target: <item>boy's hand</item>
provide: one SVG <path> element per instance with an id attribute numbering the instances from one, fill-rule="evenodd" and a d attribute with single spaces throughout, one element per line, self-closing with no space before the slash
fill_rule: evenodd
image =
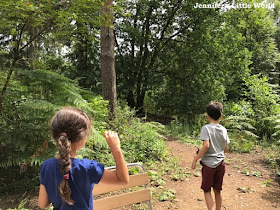
<path id="1" fill-rule="evenodd" d="M 196 156 L 195 156 L 191 166 L 192 169 L 196 169 L 196 167 L 197 161 Z"/>
<path id="2" fill-rule="evenodd" d="M 106 140 L 106 141 L 110 148 L 112 152 L 118 150 L 120 150 L 120 141 L 117 133 L 109 130 L 110 131 L 106 131 L 104 132 L 104 136 Z"/>

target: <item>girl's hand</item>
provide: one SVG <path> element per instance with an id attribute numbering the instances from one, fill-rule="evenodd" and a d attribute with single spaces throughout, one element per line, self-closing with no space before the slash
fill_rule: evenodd
<path id="1" fill-rule="evenodd" d="M 105 169 L 104 172 L 102 179 L 100 181 L 104 183 L 111 184 L 128 184 L 129 180 L 129 176 L 127 166 L 121 151 L 120 146 L 120 141 L 117 133 L 112 131 L 105 131 L 104 136 L 112 152 L 116 165 L 116 171 L 113 171 Z"/>
<path id="2" fill-rule="evenodd" d="M 107 143 L 112 151 L 119 150 L 120 150 L 120 141 L 117 133 L 109 130 L 110 131 L 105 131 L 104 136 L 106 140 Z"/>

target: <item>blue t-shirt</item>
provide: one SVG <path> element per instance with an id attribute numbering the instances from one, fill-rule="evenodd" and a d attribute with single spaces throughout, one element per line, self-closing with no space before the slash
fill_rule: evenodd
<path id="1" fill-rule="evenodd" d="M 53 205 L 54 209 L 65 210 L 93 210 L 93 196 L 92 192 L 94 185 L 98 183 L 102 177 L 104 172 L 104 165 L 97 163 L 97 161 L 86 159 L 81 159 L 71 158 L 71 167 L 68 180 L 71 191 L 71 197 L 74 202 L 74 206 L 71 206 L 62 201 L 58 188 L 61 182 L 63 177 L 60 171 L 60 163 L 58 159 L 54 158 L 51 158 L 43 162 L 40 172 L 40 183 L 45 186 L 50 201 Z"/>

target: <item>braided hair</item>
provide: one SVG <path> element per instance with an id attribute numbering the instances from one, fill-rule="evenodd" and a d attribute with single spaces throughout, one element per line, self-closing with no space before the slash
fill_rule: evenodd
<path id="1" fill-rule="evenodd" d="M 74 201 L 71 198 L 71 190 L 68 182 L 71 165 L 70 153 L 71 151 L 71 144 L 75 142 L 79 141 L 83 139 L 88 135 L 90 128 L 91 124 L 89 119 L 87 115 L 83 111 L 76 108 L 66 107 L 59 110 L 51 120 L 51 130 L 53 138 L 57 141 L 58 150 L 59 152 L 60 170 L 63 178 L 58 188 L 63 201 L 70 205 L 74 205 Z"/>

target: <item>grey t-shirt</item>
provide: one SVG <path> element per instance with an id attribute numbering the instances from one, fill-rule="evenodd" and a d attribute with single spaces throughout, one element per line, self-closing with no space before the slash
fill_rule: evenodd
<path id="1" fill-rule="evenodd" d="M 226 128 L 219 124 L 208 124 L 203 126 L 201 132 L 200 136 L 200 140 L 206 141 L 205 140 L 209 141 L 209 146 L 210 144 L 208 151 L 202 156 L 201 161 L 206 165 L 211 168 L 216 168 L 221 162 L 221 161 L 225 159 L 224 150 L 227 143 L 228 145 L 230 141 L 227 132 Z"/>

